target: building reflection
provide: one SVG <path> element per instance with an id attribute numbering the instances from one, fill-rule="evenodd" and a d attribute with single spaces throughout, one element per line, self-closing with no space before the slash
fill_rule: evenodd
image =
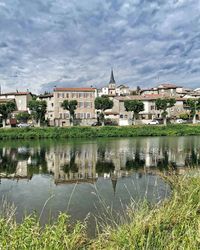
<path id="1" fill-rule="evenodd" d="M 77 143 L 51 144 L 48 148 L 44 146 L 31 147 L 31 145 L 24 147 L 0 147 L 0 178 L 25 179 L 30 180 L 33 175 L 44 174 L 52 175 L 55 185 L 71 183 L 79 183 L 83 182 L 94 183 L 100 178 L 110 179 L 115 191 L 118 178 L 127 177 L 136 171 L 139 178 L 146 174 L 158 174 L 162 172 L 167 174 L 170 169 L 178 173 L 184 171 L 185 167 L 200 166 L 200 143 L 194 141 L 187 138 L 180 138 L 168 140 L 161 138 L 146 138 L 144 139 L 124 139 L 108 141 L 108 143 L 97 141 L 86 143 Z"/>

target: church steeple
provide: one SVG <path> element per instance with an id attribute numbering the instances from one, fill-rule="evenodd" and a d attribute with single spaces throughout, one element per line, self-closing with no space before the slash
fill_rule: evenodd
<path id="1" fill-rule="evenodd" d="M 113 69 L 111 69 L 111 75 L 109 84 L 115 84 L 116 83 L 114 77 Z"/>

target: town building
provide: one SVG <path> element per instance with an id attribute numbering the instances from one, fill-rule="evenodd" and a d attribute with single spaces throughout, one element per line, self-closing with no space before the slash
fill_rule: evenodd
<path id="1" fill-rule="evenodd" d="M 148 94 L 150 95 L 146 95 L 140 96 L 141 95 L 127 96 L 118 96 L 113 98 L 113 108 L 110 110 L 106 110 L 105 112 L 106 118 L 109 118 L 116 121 L 118 125 L 131 125 L 132 123 L 132 116 L 133 116 L 132 112 L 128 112 L 125 110 L 124 103 L 127 100 L 138 100 L 143 102 L 144 106 L 144 111 L 140 112 L 139 114 L 139 118 L 137 122 L 140 124 L 143 123 L 148 123 L 150 120 L 155 119 L 159 119 L 163 116 L 161 115 L 162 111 L 161 110 L 157 110 L 156 107 L 155 103 L 158 98 L 163 98 L 163 96 L 158 94 Z M 186 99 L 178 97 L 175 97 L 176 101 L 175 105 L 171 108 L 167 108 L 168 115 L 169 117 L 174 118 L 178 118 L 180 114 L 187 112 L 187 110 L 184 104 L 186 100 Z M 167 97 L 170 98 L 172 97 Z"/>
<path id="2" fill-rule="evenodd" d="M 30 100 L 31 101 L 33 97 L 33 95 L 30 91 L 24 92 L 15 91 L 17 92 L 6 93 L 0 94 L 0 101 L 1 103 L 5 102 L 5 103 L 9 101 L 14 101 L 16 103 L 17 111 L 18 112 L 28 112 L 29 110 L 28 105 Z"/>
<path id="3" fill-rule="evenodd" d="M 111 97 L 119 96 L 123 96 L 130 95 L 130 91 L 129 87 L 123 84 L 122 84 L 118 86 L 117 87 L 116 82 L 114 76 L 113 70 L 111 70 L 110 80 L 107 86 L 102 87 L 98 92 L 98 96 L 100 96 L 100 97 L 105 95 Z"/>
<path id="4" fill-rule="evenodd" d="M 69 111 L 63 109 L 61 105 L 64 100 L 69 100 L 67 101 L 76 100 L 78 104 L 75 113 L 75 123 L 78 125 L 90 125 L 94 122 L 96 121 L 96 115 L 94 102 L 96 97 L 97 97 L 97 90 L 94 88 L 55 88 L 54 91 L 53 95 L 54 105 L 54 114 L 52 118 L 55 126 L 61 126 L 61 127 L 70 125 L 70 118 Z"/>

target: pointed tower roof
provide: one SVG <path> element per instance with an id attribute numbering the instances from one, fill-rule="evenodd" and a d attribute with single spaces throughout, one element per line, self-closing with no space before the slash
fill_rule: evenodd
<path id="1" fill-rule="evenodd" d="M 111 83 L 115 84 L 116 83 L 114 78 L 113 69 L 111 69 L 111 75 L 109 84 L 113 84 Z"/>

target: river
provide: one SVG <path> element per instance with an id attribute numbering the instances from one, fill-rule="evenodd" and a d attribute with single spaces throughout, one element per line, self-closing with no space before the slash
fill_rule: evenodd
<path id="1" fill-rule="evenodd" d="M 133 202 L 137 202 L 145 199 L 151 203 L 156 203 L 170 195 L 170 187 L 163 180 L 160 176 L 172 172 L 179 174 L 184 172 L 187 167 L 198 166 L 200 162 L 200 136 L 188 136 L 186 137 L 153 137 L 93 139 L 85 140 L 45 140 L 37 141 L 33 140 L 25 141 L 8 141 L 0 142 L 0 202 L 5 199 L 9 202 L 14 203 L 17 209 L 16 214 L 17 220 L 20 221 L 24 215 L 34 212 L 41 216 L 41 222 L 46 223 L 51 218 L 55 218 L 60 211 L 69 213 L 71 217 L 71 221 L 82 220 L 89 214 L 89 234 L 93 235 L 95 227 L 95 216 L 100 220 L 108 219 L 109 210 L 113 210 L 115 215 L 122 214 L 125 210 L 126 206 Z"/>

